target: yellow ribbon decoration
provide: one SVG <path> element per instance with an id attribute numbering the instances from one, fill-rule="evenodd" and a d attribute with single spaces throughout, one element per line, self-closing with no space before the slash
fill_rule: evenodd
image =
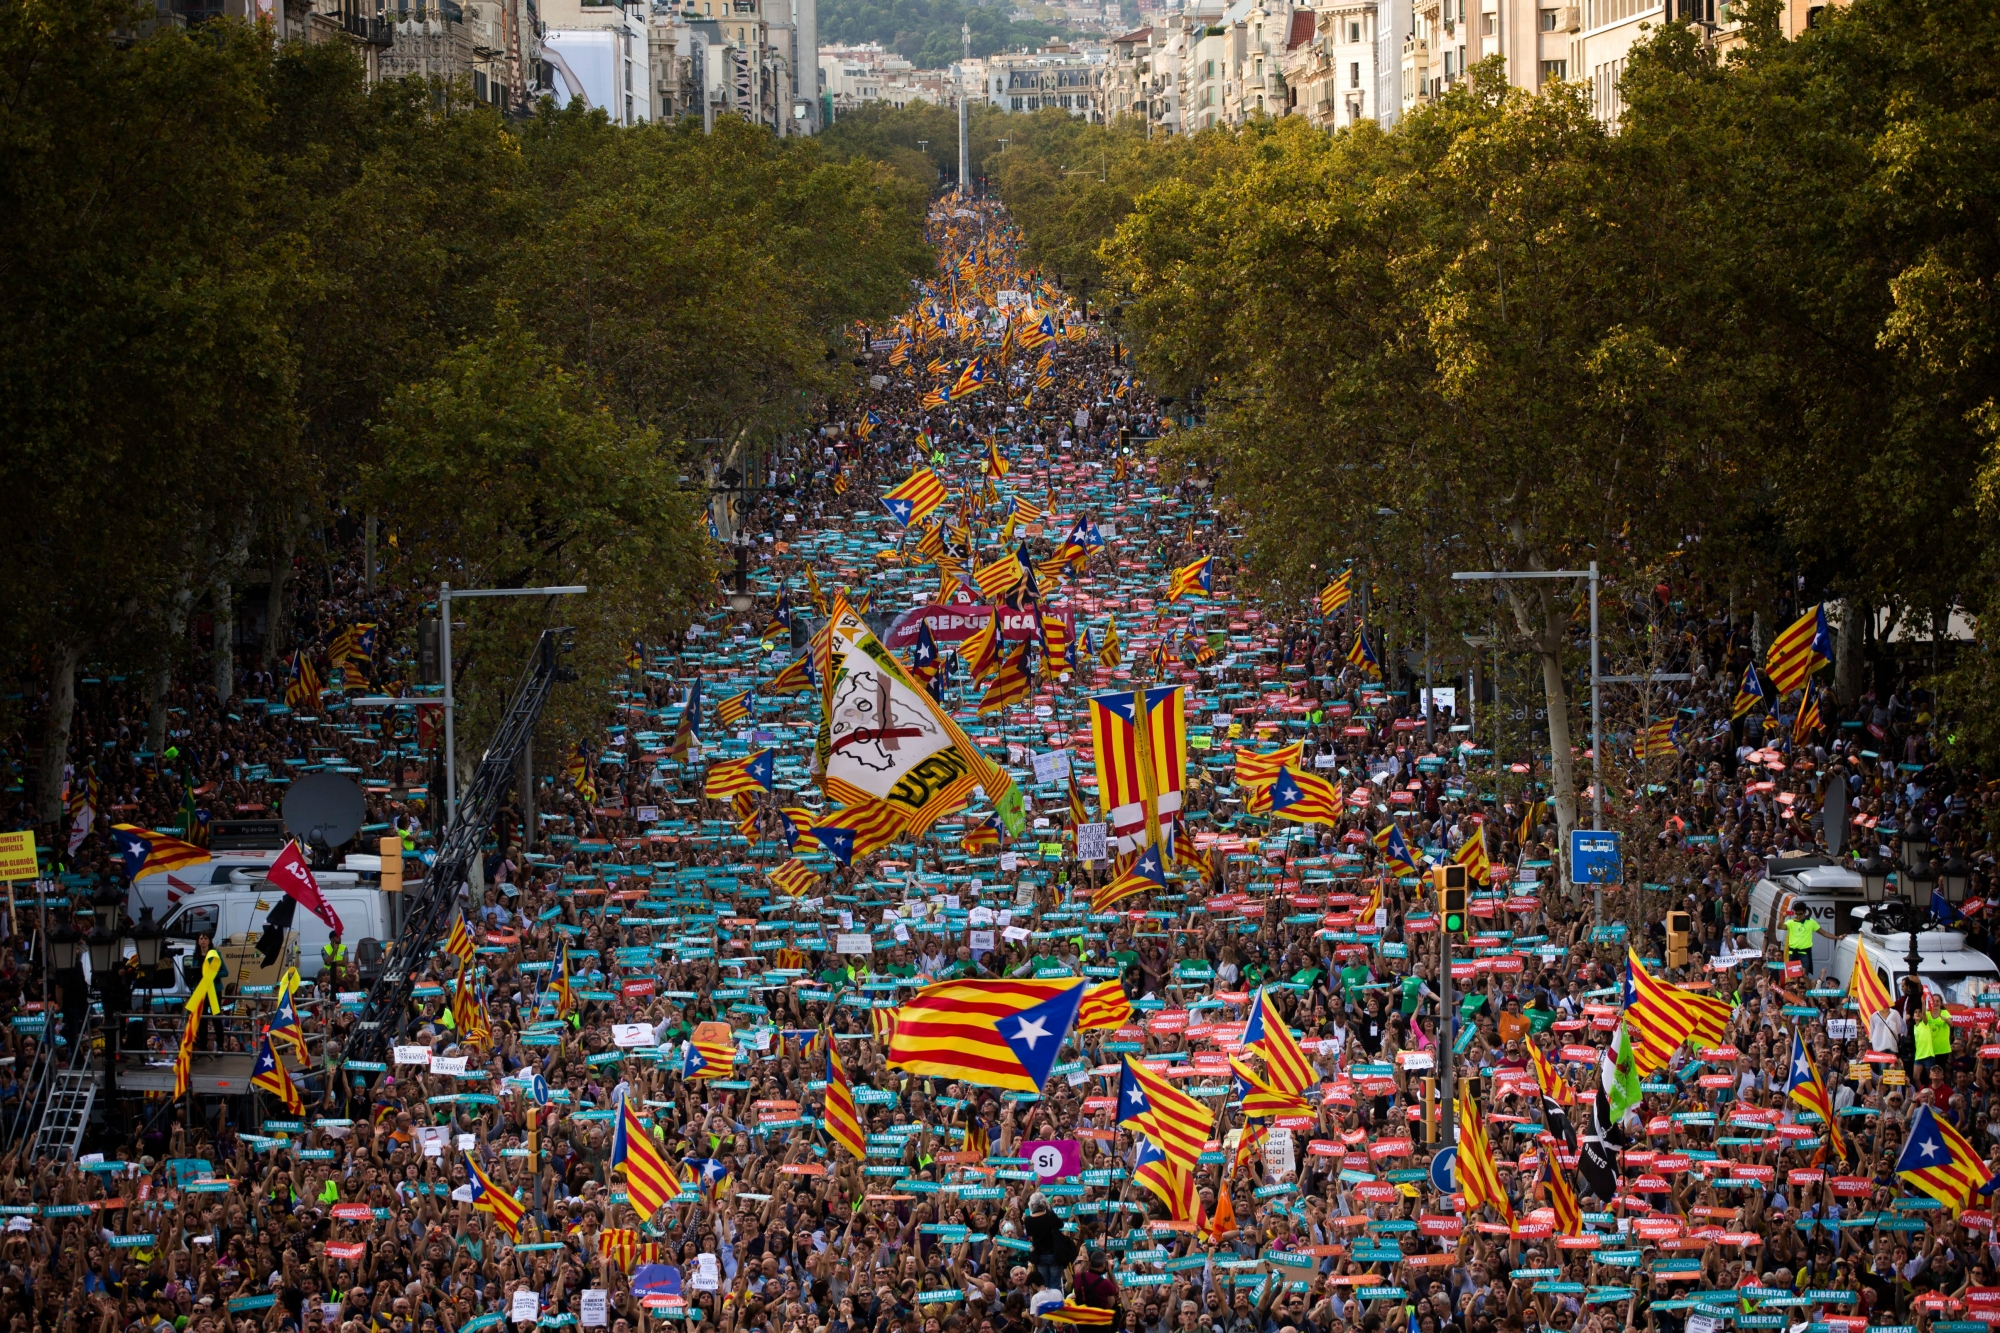
<path id="1" fill-rule="evenodd" d="M 281 1009 L 289 996 L 294 994 L 302 979 L 297 967 L 287 969 L 278 981 L 276 996 L 276 1004 Z"/>
<path id="2" fill-rule="evenodd" d="M 210 949 L 203 960 L 203 974 L 200 981 L 194 986 L 185 1006 L 188 1012 L 199 1016 L 201 1005 L 205 999 L 210 1011 L 219 1013 L 222 1007 L 214 981 L 222 968 L 222 960 L 218 951 Z"/>

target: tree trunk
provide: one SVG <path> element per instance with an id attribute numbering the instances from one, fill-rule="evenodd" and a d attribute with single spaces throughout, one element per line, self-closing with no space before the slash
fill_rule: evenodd
<path id="1" fill-rule="evenodd" d="M 283 621 L 286 586 L 292 563 L 294 548 L 294 536 L 288 527 L 281 539 L 280 548 L 273 561 L 267 595 L 266 624 L 262 653 L 263 665 L 276 671 L 285 651 L 287 638 Z"/>
<path id="2" fill-rule="evenodd" d="M 366 595 L 371 597 L 375 594 L 376 574 L 376 551 L 378 523 L 375 513 L 371 509 L 364 518 L 364 588 Z"/>
<path id="3" fill-rule="evenodd" d="M 1835 696 L 1842 706 L 1852 706 L 1860 696 L 1858 682 L 1862 663 L 1863 625 L 1869 612 L 1850 597 L 1838 603 L 1839 622 L 1835 647 Z"/>
<path id="4" fill-rule="evenodd" d="M 75 705 L 75 678 L 81 655 L 79 646 L 64 641 L 53 647 L 48 709 L 45 721 L 35 806 L 36 822 L 43 825 L 59 825 L 63 816 L 63 787 Z"/>
<path id="5" fill-rule="evenodd" d="M 226 705 L 233 696 L 234 680 L 233 640 L 234 634 L 233 603 L 233 588 L 228 572 L 219 573 L 211 588 L 211 615 L 213 623 L 212 650 L 213 684 L 218 707 Z"/>
<path id="6" fill-rule="evenodd" d="M 1549 580 L 1535 580 L 1527 592 L 1518 591 L 1515 584 L 1502 584 L 1520 630 L 1528 640 L 1541 665 L 1550 745 L 1550 797 L 1558 819 L 1558 857 L 1566 859 L 1570 832 L 1579 825 L 1566 682 L 1562 662 L 1566 623 L 1563 604 L 1556 598 Z M 1539 560 L 1530 560 L 1529 568 L 1540 568 Z"/>
<path id="7" fill-rule="evenodd" d="M 146 747 L 156 755 L 163 753 L 166 747 L 167 711 L 171 685 L 171 671 L 174 655 L 186 631 L 187 610 L 192 599 L 192 591 L 184 586 L 175 596 L 169 610 L 164 642 L 158 647 L 148 685 L 150 704 Z"/>

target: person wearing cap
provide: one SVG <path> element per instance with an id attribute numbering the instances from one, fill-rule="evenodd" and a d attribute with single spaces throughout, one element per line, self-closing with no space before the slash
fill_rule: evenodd
<path id="1" fill-rule="evenodd" d="M 1801 961 L 1810 969 L 1814 938 L 1820 929 L 1818 921 L 1813 917 L 1810 907 L 1804 901 L 1795 901 L 1792 906 L 1792 913 L 1785 923 L 1787 960 Z"/>

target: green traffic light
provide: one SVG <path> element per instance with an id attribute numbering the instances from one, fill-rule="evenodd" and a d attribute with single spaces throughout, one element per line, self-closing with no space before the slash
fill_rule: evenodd
<path id="1" fill-rule="evenodd" d="M 1447 932 L 1454 933 L 1462 932 L 1464 928 L 1464 916 L 1454 913 L 1446 915 L 1444 924 Z"/>

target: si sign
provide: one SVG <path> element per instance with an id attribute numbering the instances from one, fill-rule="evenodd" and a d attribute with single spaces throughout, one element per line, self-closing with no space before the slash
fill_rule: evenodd
<path id="1" fill-rule="evenodd" d="M 1622 884 L 1621 833 L 1614 831 L 1572 829 L 1570 847 L 1570 876 L 1573 883 L 1610 886 Z"/>

